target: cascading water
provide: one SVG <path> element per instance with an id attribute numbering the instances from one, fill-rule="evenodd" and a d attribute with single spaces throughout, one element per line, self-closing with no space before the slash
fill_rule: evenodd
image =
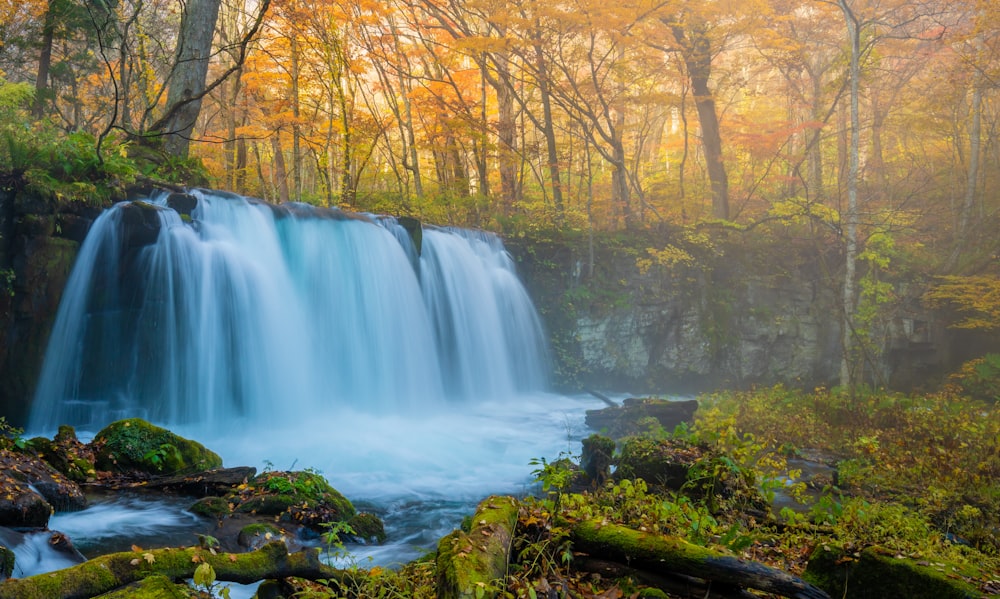
<path id="1" fill-rule="evenodd" d="M 211 422 L 213 427 L 300 418 L 334 404 L 376 413 L 436 409 L 443 404 L 504 397 L 545 387 L 547 361 L 540 323 L 499 239 L 486 233 L 429 228 L 424 231 L 420 256 L 396 219 L 356 217 L 299 205 L 278 208 L 236 196 L 197 191 L 198 203 L 186 223 L 178 213 L 162 205 L 166 195 L 149 203 L 117 205 L 98 218 L 82 249 L 55 326 L 33 408 L 30 429 L 50 430 L 63 423 L 91 429 L 119 417 L 138 416 L 171 426 Z M 156 237 L 144 246 L 135 229 L 152 228 Z"/>
<path id="2" fill-rule="evenodd" d="M 382 564 L 411 559 L 453 528 L 486 494 L 526 492 L 531 460 L 576 449 L 571 444 L 584 434 L 583 410 L 596 404 L 545 392 L 549 361 L 538 317 L 499 238 L 482 232 L 424 227 L 419 249 L 397 219 L 348 214 L 300 205 L 275 206 L 230 194 L 193 190 L 197 203 L 188 215 L 171 209 L 173 197 L 161 196 L 109 208 L 93 225 L 71 275 L 50 341 L 31 414 L 30 432 L 50 435 L 59 424 L 74 424 L 83 439 L 117 418 L 138 416 L 200 441 L 234 465 L 317 469 L 354 502 L 383 516 L 391 541 L 376 558 Z"/>

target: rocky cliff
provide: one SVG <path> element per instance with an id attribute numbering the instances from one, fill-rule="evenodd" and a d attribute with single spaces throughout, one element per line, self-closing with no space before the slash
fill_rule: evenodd
<path id="1" fill-rule="evenodd" d="M 570 388 L 612 389 L 637 393 L 685 393 L 721 388 L 780 383 L 805 386 L 835 384 L 840 365 L 840 255 L 836 248 L 816 247 L 803 238 L 754 236 L 733 232 L 701 236 L 678 231 L 653 234 L 546 237 L 523 237 L 507 241 L 553 339 L 558 384 Z M 878 343 L 872 351 L 864 378 L 873 385 L 906 388 L 936 382 L 944 372 L 973 351 L 967 339 L 958 338 L 938 317 L 921 308 L 918 296 L 910 296 L 901 282 L 897 301 L 876 324 Z"/>
<path id="2" fill-rule="evenodd" d="M 73 204 L 64 204 L 39 195 L 0 189 L 0 410 L 0 414 L 16 425 L 23 425 L 51 328 L 78 249 L 93 219 L 100 212 L 97 208 Z"/>

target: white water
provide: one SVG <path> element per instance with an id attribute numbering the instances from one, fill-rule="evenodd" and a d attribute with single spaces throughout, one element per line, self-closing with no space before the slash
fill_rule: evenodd
<path id="1" fill-rule="evenodd" d="M 59 424 L 75 425 L 82 438 L 118 418 L 140 416 L 200 441 L 223 457 L 226 465 L 317 470 L 358 506 L 383 517 L 391 540 L 385 546 L 356 548 L 356 558 L 389 565 L 415 558 L 457 525 L 479 500 L 492 493 L 522 494 L 530 490 L 531 459 L 579 451 L 585 409 L 602 407 L 597 400 L 554 395 L 545 391 L 549 363 L 539 319 L 498 238 L 479 232 L 424 228 L 420 258 L 405 232 L 393 219 L 353 218 L 300 206 L 278 209 L 238 197 L 199 191 L 191 224 L 163 206 L 156 211 L 162 228 L 155 242 L 138 250 L 124 246 L 123 206 L 110 209 L 94 225 L 82 249 L 59 310 L 28 429 L 49 436 Z M 66 525 L 79 543 L 97 542 L 108 531 L 120 528 L 110 513 L 132 514 L 142 523 L 144 508 L 120 503 L 57 519 L 52 526 Z M 158 518 L 177 519 L 178 508 L 157 507 Z M 153 527 L 127 534 L 158 536 L 162 532 Z"/>

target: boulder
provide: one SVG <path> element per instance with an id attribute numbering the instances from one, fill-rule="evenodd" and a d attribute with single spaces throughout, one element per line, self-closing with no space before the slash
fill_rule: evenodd
<path id="1" fill-rule="evenodd" d="M 272 516 L 277 520 L 294 522 L 322 532 L 323 524 L 350 520 L 356 513 L 354 506 L 319 474 L 309 471 L 268 471 L 259 475 L 227 497 L 230 503 L 234 503 L 236 512 Z"/>
<path id="2" fill-rule="evenodd" d="M 241 484 L 245 484 L 255 476 L 257 470 L 252 467 L 235 467 L 233 468 L 221 468 L 193 473 L 188 475 L 171 476 L 151 479 L 144 485 L 149 489 L 159 489 L 190 496 L 207 498 L 215 496 L 219 497 L 225 495 Z"/>
<path id="3" fill-rule="evenodd" d="M 90 445 L 94 451 L 96 467 L 101 470 L 123 473 L 166 474 L 182 474 L 206 471 L 222 466 L 222 458 L 196 441 L 186 439 L 138 418 L 114 422 L 100 431 Z"/>
<path id="4" fill-rule="evenodd" d="M 34 455 L 0 449 L 0 469 L 4 473 L 0 477 L 0 502 L 4 507 L 0 509 L 0 525 L 16 527 L 45 527 L 53 510 L 66 511 L 76 511 L 86 507 L 86 500 L 79 486 Z"/>

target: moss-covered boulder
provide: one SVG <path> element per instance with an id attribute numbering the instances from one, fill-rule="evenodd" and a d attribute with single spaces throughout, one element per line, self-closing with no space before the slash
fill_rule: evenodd
<path id="1" fill-rule="evenodd" d="M 91 443 L 95 456 L 95 464 L 98 469 L 115 472 L 136 472 L 152 474 L 177 474 L 201 471 L 221 467 L 222 458 L 197 442 L 183 438 L 166 429 L 151 424 L 141 419 L 134 418 L 114 422 L 99 432 Z"/>
<path id="2" fill-rule="evenodd" d="M 204 497 L 195 502 L 189 509 L 192 513 L 209 518 L 218 519 L 224 518 L 232 513 L 232 509 L 228 501 L 224 498 L 220 497 L 211 496 L 209 497 Z"/>
<path id="3" fill-rule="evenodd" d="M 78 483 L 93 480 L 96 475 L 92 451 L 77 439 L 75 431 L 72 427 L 64 425 L 59 427 L 58 433 L 52 440 L 42 437 L 37 437 L 30 440 L 28 444 L 29 448 L 44 461 L 71 480 Z"/>
<path id="4" fill-rule="evenodd" d="M 971 576 L 956 565 L 900 557 L 875 547 L 869 547 L 859 552 L 846 550 L 831 544 L 823 544 L 816 548 L 810 558 L 803 579 L 827 591 L 832 597 L 848 597 L 852 599 L 879 599 L 887 597 L 905 597 L 909 599 L 969 599 L 982 596 L 971 582 Z"/>
<path id="5" fill-rule="evenodd" d="M 646 436 L 626 437 L 622 442 L 617 460 L 616 478 L 641 478 L 653 489 L 679 490 L 687 481 L 688 470 L 708 453 L 705 449 L 677 439 L 656 439 Z"/>
<path id="6" fill-rule="evenodd" d="M 272 516 L 282 520 L 300 524 L 320 531 L 324 523 L 348 521 L 357 514 L 354 506 L 319 474 L 311 471 L 269 471 L 260 474 L 233 492 L 227 499 L 234 504 L 236 512 Z"/>
<path id="7" fill-rule="evenodd" d="M 742 468 L 729 457 L 715 451 L 674 438 L 658 439 L 643 436 L 639 437 L 627 437 L 622 443 L 620 452 L 616 459 L 617 468 L 615 478 L 642 478 L 653 492 L 680 492 L 696 501 L 702 502 L 714 513 L 738 510 L 760 513 L 767 512 L 769 506 L 759 489 L 754 473 L 750 470 Z"/>
<path id="8" fill-rule="evenodd" d="M 381 543 L 385 541 L 386 535 L 383 522 L 378 516 L 367 512 L 362 512 L 357 514 L 349 520 L 348 524 L 354 532 L 354 537 L 363 542 L 372 542 Z"/>

